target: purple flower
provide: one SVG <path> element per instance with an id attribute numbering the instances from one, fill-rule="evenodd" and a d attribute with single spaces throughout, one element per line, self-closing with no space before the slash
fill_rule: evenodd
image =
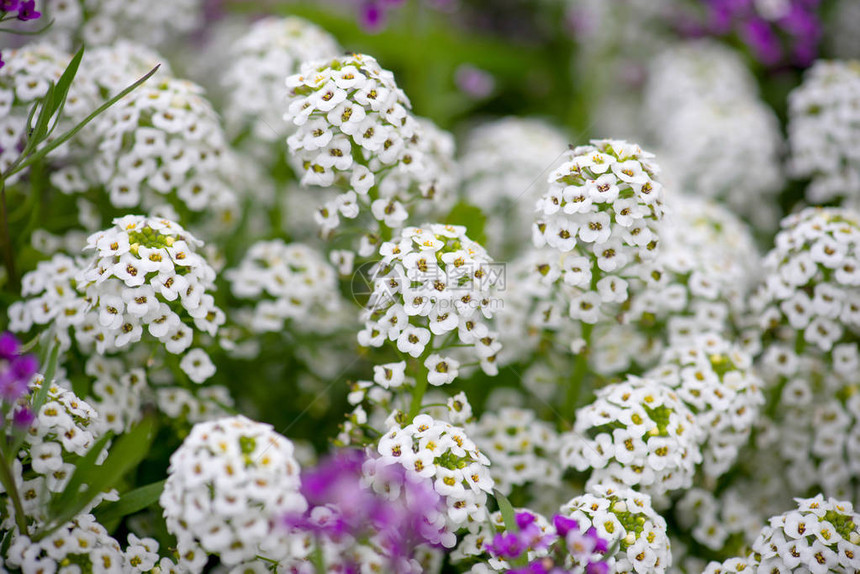
<path id="1" fill-rule="evenodd" d="M 302 514 L 289 514 L 283 518 L 283 525 L 289 529 L 305 531 L 335 541 L 341 541 L 346 535 L 358 541 L 374 536 L 386 550 L 393 567 L 398 562 L 411 557 L 415 547 L 421 544 L 438 546 L 444 530 L 437 518 L 444 512 L 444 504 L 431 485 L 423 481 L 417 482 L 409 477 L 400 465 L 383 465 L 376 460 L 366 458 L 362 451 L 342 450 L 320 462 L 316 468 L 306 469 L 302 474 L 302 492 L 309 504 L 309 510 Z"/>
<path id="2" fill-rule="evenodd" d="M 492 74 L 481 69 L 468 64 L 462 64 L 455 70 L 455 82 L 458 88 L 465 94 L 473 99 L 483 99 L 491 95 L 495 88 L 495 79 Z"/>
<path id="3" fill-rule="evenodd" d="M 11 333 L 0 334 L 0 398 L 7 403 L 14 403 L 29 391 L 29 382 L 38 369 L 38 363 L 34 355 L 19 355 L 20 343 Z"/>
<path id="4" fill-rule="evenodd" d="M 779 62 L 782 56 L 782 52 L 779 39 L 772 29 L 770 23 L 760 18 L 750 20 L 746 23 L 741 32 L 743 38 L 753 51 L 759 61 L 767 65 L 773 65 Z"/>
<path id="5" fill-rule="evenodd" d="M 376 2 L 373 1 L 367 2 L 362 5 L 359 19 L 362 27 L 369 32 L 376 32 L 382 29 L 386 20 L 384 11 L 381 5 Z"/>
<path id="6" fill-rule="evenodd" d="M 41 12 L 35 10 L 35 0 L 26 0 L 21 3 L 18 13 L 17 18 L 22 21 L 27 21 L 37 19 L 41 16 Z"/>
<path id="7" fill-rule="evenodd" d="M 526 546 L 517 533 L 509 532 L 505 532 L 496 534 L 491 542 L 486 545 L 488 552 L 495 557 L 513 560 L 517 558 L 526 550 Z"/>
<path id="8" fill-rule="evenodd" d="M 698 36 L 704 33 L 716 36 L 735 34 L 747 45 L 757 59 L 765 65 L 772 66 L 783 63 L 789 58 L 795 63 L 804 65 L 814 59 L 820 37 L 820 24 L 818 12 L 820 0 L 789 0 L 783 4 L 767 8 L 752 0 L 706 0 L 705 20 L 701 26 L 685 22 L 681 29 L 689 35 Z"/>
<path id="9" fill-rule="evenodd" d="M 559 514 L 553 516 L 553 524 L 559 537 L 566 537 L 569 531 L 578 529 L 578 525 L 577 521 Z"/>
<path id="10" fill-rule="evenodd" d="M 18 349 L 20 348 L 20 344 L 16 337 L 11 332 L 3 332 L 0 336 L 0 359 L 4 359 L 9 360 L 18 354 Z"/>
<path id="11" fill-rule="evenodd" d="M 30 427 L 35 419 L 35 415 L 31 409 L 25 406 L 22 406 L 15 410 L 13 414 L 12 421 L 13 425 L 18 428 L 25 429 Z"/>
<path id="12" fill-rule="evenodd" d="M 20 0 L 0 0 L 0 11 L 9 12 L 17 11 L 19 8 Z"/>

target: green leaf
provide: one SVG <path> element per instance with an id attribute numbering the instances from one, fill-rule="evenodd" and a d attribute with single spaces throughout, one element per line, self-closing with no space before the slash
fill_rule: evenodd
<path id="1" fill-rule="evenodd" d="M 474 241 L 483 245 L 486 241 L 485 229 L 486 221 L 486 217 L 481 209 L 464 201 L 460 201 L 454 206 L 445 219 L 443 223 L 454 225 L 460 225 L 466 227 L 468 237 Z"/>
<path id="2" fill-rule="evenodd" d="M 49 505 L 48 512 L 49 516 L 54 517 L 64 514 L 68 508 L 74 506 L 80 494 L 80 488 L 84 483 L 85 475 L 89 473 L 96 465 L 98 459 L 112 437 L 112 433 L 107 433 L 94 443 L 90 449 L 75 465 L 75 469 L 64 490 L 57 495 L 53 497 Z"/>
<path id="3" fill-rule="evenodd" d="M 93 512 L 100 523 L 105 524 L 116 521 L 128 515 L 133 514 L 148 507 L 156 502 L 159 498 L 164 488 L 166 479 L 158 482 L 149 484 L 124 493 L 118 501 L 105 505 Z"/>
<path id="4" fill-rule="evenodd" d="M 519 527 L 517 526 L 514 508 L 506 496 L 501 493 L 498 489 L 494 489 L 494 496 L 497 502 L 507 532 L 515 533 L 519 532 Z M 515 559 L 511 560 L 511 564 L 516 567 L 523 567 L 527 565 L 527 553 L 524 553 Z"/>
<path id="5" fill-rule="evenodd" d="M 52 81 L 49 85 L 45 95 L 38 101 L 39 111 L 37 115 L 35 124 L 28 135 L 27 143 L 22 156 L 27 154 L 29 150 L 34 149 L 46 137 L 50 120 L 55 104 L 55 85 Z"/>
<path id="6" fill-rule="evenodd" d="M 498 490 L 494 488 L 494 496 L 499 507 L 506 530 L 510 532 L 518 532 L 519 529 L 516 523 L 514 509 L 507 497 Z"/>
<path id="7" fill-rule="evenodd" d="M 104 464 L 96 466 L 95 461 L 98 455 L 92 456 L 93 451 L 102 451 L 109 435 L 101 438 L 93 448 L 78 464 L 66 488 L 49 506 L 50 516 L 47 527 L 39 532 L 33 540 L 38 540 L 49 534 L 76 515 L 100 493 L 113 488 L 125 474 L 137 466 L 149 451 L 149 447 L 154 437 L 154 417 L 148 416 L 114 443 Z M 81 491 L 81 486 L 86 486 L 85 490 Z"/>
<path id="8" fill-rule="evenodd" d="M 54 107 L 51 111 L 54 113 L 61 110 L 62 104 L 66 98 L 71 85 L 76 75 L 84 53 L 84 47 L 81 47 L 71 61 L 56 84 L 56 102 Z"/>
<path id="9" fill-rule="evenodd" d="M 51 133 L 59 122 L 59 117 L 65 105 L 69 90 L 79 68 L 84 52 L 84 47 L 82 46 L 72 59 L 57 82 L 55 88 L 54 96 L 49 111 L 49 117 L 56 117 L 55 121 L 46 136 Z"/>

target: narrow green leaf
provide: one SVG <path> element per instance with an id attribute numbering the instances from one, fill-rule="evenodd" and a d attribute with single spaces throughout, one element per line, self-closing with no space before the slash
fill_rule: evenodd
<path id="1" fill-rule="evenodd" d="M 57 82 L 55 90 L 55 97 L 50 110 L 50 116 L 53 116 L 56 112 L 61 112 L 68 94 L 70 88 L 79 68 L 84 52 L 83 45 L 74 56 Z"/>
<path id="2" fill-rule="evenodd" d="M 516 523 L 514 510 L 509 500 L 498 490 L 494 488 L 494 496 L 499 507 L 506 530 L 510 532 L 518 532 L 519 529 Z"/>
<path id="3" fill-rule="evenodd" d="M 485 229 L 486 221 L 486 217 L 481 209 L 464 201 L 460 201 L 454 206 L 445 219 L 443 223 L 454 225 L 460 225 L 466 227 L 468 237 L 480 244 L 484 244 L 486 241 Z"/>
<path id="4" fill-rule="evenodd" d="M 94 511 L 94 513 L 100 523 L 105 524 L 119 519 L 142 510 L 155 503 L 159 498 L 164 488 L 166 479 L 161 481 L 143 486 L 127 492 L 122 495 L 118 501 L 105 505 Z"/>
<path id="5" fill-rule="evenodd" d="M 38 100 L 34 107 L 38 107 L 38 111 L 35 116 L 35 123 L 28 124 L 27 141 L 20 157 L 23 158 L 30 154 L 36 147 L 46 136 L 51 115 L 49 111 L 53 106 L 55 90 L 55 84 L 50 82 L 44 96 Z"/>
<path id="6" fill-rule="evenodd" d="M 61 514 L 65 512 L 66 508 L 75 504 L 75 500 L 79 495 L 80 488 L 84 483 L 85 476 L 94 468 L 99 457 L 112 437 L 112 433 L 108 433 L 97 440 L 90 449 L 75 465 L 75 469 L 66 486 L 62 492 L 53 497 L 49 505 L 49 516 L 53 517 Z"/>
<path id="7" fill-rule="evenodd" d="M 506 496 L 501 493 L 498 489 L 494 489 L 494 496 L 497 502 L 507 532 L 516 533 L 520 531 L 516 521 L 514 508 Z M 522 567 L 527 565 L 527 554 L 525 553 L 515 559 L 511 560 L 511 564 L 516 567 Z"/>

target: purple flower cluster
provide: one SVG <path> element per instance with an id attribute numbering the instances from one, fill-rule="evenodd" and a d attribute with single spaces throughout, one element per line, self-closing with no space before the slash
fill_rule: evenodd
<path id="1" fill-rule="evenodd" d="M 13 424 L 18 427 L 27 427 L 33 422 L 33 414 L 26 406 L 18 405 L 19 400 L 29 394 L 29 382 L 38 369 L 38 362 L 33 355 L 20 353 L 20 343 L 16 337 L 10 333 L 6 332 L 0 335 L 0 405 L 3 411 L 4 419 L 13 408 L 12 419 Z"/>
<path id="2" fill-rule="evenodd" d="M 16 18 L 21 21 L 27 21 L 40 18 L 41 13 L 35 9 L 35 0 L 0 0 L 0 22 L 12 18 Z M 2 54 L 0 51 L 0 69 L 6 64 L 2 59 Z"/>
<path id="3" fill-rule="evenodd" d="M 308 503 L 308 510 L 301 514 L 290 514 L 284 517 L 284 523 L 289 529 L 307 532 L 317 537 L 338 543 L 343 541 L 365 543 L 369 541 L 383 551 L 390 560 L 392 571 L 399 571 L 398 565 L 412 557 L 416 546 L 423 544 L 437 547 L 443 534 L 445 505 L 430 484 L 410 478 L 400 465 L 383 465 L 356 450 L 344 449 L 326 458 L 315 467 L 302 472 L 301 491 Z M 350 565 L 344 564 L 345 572 L 351 572 Z"/>
<path id="4" fill-rule="evenodd" d="M 727 36 L 734 33 L 745 43 L 760 62 L 768 66 L 788 63 L 804 66 L 808 65 L 815 59 L 821 32 L 818 9 L 821 0 L 789 0 L 779 10 L 764 11 L 761 7 L 762 3 L 751 0 L 706 0 L 704 4 L 706 12 L 705 23 L 690 27 L 690 31 L 697 35 Z"/>
<path id="5" fill-rule="evenodd" d="M 11 17 L 13 12 L 17 12 L 14 16 L 19 20 L 26 21 L 37 19 L 41 16 L 41 13 L 35 9 L 35 0 L 0 0 L 0 12 L 2 12 L 1 20 Z"/>
<path id="6" fill-rule="evenodd" d="M 528 512 L 520 512 L 515 515 L 517 531 L 497 533 L 491 542 L 485 545 L 491 556 L 513 562 L 531 552 L 540 552 L 546 550 L 545 555 L 532 561 L 525 566 L 508 570 L 508 574 L 569 574 L 575 572 L 584 572 L 588 574 L 607 574 L 610 569 L 603 556 L 608 550 L 607 541 L 599 537 L 595 529 L 591 526 L 585 533 L 581 532 L 576 521 L 558 514 L 553 517 L 554 532 L 543 531 L 538 524 L 534 515 Z"/>

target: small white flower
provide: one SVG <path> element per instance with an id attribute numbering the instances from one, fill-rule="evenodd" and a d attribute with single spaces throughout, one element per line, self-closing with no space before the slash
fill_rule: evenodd
<path id="1" fill-rule="evenodd" d="M 432 354 L 424 361 L 424 365 L 428 372 L 428 383 L 435 386 L 445 385 L 453 381 L 459 375 L 459 362 L 451 358 L 442 356 L 438 354 Z"/>
<path id="2" fill-rule="evenodd" d="M 201 349 L 197 348 L 189 351 L 185 354 L 180 362 L 180 366 L 192 381 L 199 384 L 207 380 L 215 373 L 216 368 L 206 352 Z"/>

